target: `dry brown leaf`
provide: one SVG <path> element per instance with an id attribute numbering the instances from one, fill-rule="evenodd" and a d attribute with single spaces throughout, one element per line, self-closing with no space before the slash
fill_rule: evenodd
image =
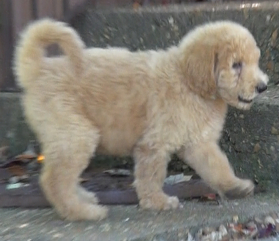
<path id="1" fill-rule="evenodd" d="M 9 146 L 4 146 L 0 147 L 0 158 L 7 155 L 9 150 Z"/>
<path id="2" fill-rule="evenodd" d="M 204 195 L 199 198 L 199 201 L 202 202 L 213 202 L 217 204 L 219 204 L 219 202 L 217 198 L 217 195 L 213 193 L 209 193 L 209 194 Z"/>
<path id="3" fill-rule="evenodd" d="M 243 229 L 243 225 L 241 224 L 236 224 L 238 225 L 234 225 L 234 230 L 238 231 L 236 232 L 241 232 Z"/>
<path id="4" fill-rule="evenodd" d="M 278 34 L 278 29 L 277 29 L 275 30 L 274 30 L 271 36 L 271 46 L 274 47 L 276 46 L 276 42 Z"/>
<path id="5" fill-rule="evenodd" d="M 20 161 L 29 160 L 35 159 L 37 156 L 32 154 L 19 154 L 21 155 L 17 155 L 15 158 L 15 159 Z"/>
<path id="6" fill-rule="evenodd" d="M 26 149 L 23 153 L 20 154 L 15 157 L 16 160 L 21 160 L 21 161 L 25 160 L 29 160 L 36 159 L 37 157 L 37 155 L 35 151 L 35 143 L 34 141 L 30 141 Z"/>
<path id="7" fill-rule="evenodd" d="M 19 165 L 14 165 L 12 166 L 11 166 L 7 168 L 10 173 L 14 176 L 16 176 L 20 177 L 27 174 L 27 173 L 26 169 Z"/>
<path id="8" fill-rule="evenodd" d="M 80 177 L 79 179 L 79 183 L 82 183 L 90 181 L 90 178 L 86 178 Z"/>
<path id="9" fill-rule="evenodd" d="M 134 2 L 133 4 L 133 8 L 134 10 L 138 10 L 141 6 L 138 2 Z"/>
<path id="10" fill-rule="evenodd" d="M 216 194 L 212 193 L 209 194 L 207 194 L 203 196 L 209 200 L 217 200 L 217 198 Z"/>
<path id="11" fill-rule="evenodd" d="M 4 146 L 0 147 L 0 163 L 2 164 L 6 162 L 7 162 L 7 161 L 9 157 L 10 152 L 9 151 L 9 147 L 7 146 Z"/>
<path id="12" fill-rule="evenodd" d="M 274 63 L 271 61 L 269 61 L 266 66 L 267 69 L 269 70 L 273 70 L 274 68 Z"/>

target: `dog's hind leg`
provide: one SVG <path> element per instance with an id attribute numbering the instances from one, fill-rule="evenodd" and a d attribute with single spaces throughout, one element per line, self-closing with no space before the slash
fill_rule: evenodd
<path id="1" fill-rule="evenodd" d="M 165 177 L 166 177 L 166 170 L 169 159 L 169 154 L 165 151 L 161 149 L 151 149 L 147 144 L 142 146 L 142 144 L 135 147 L 134 153 L 135 163 L 135 180 L 134 185 L 136 189 L 140 204 L 141 208 L 146 209 L 164 210 L 173 209 L 177 208 L 179 205 L 179 201 L 177 197 L 171 197 L 165 194 L 162 189 Z"/>
<path id="2" fill-rule="evenodd" d="M 107 214 L 107 208 L 95 204 L 97 200 L 94 194 L 86 191 L 86 190 L 79 186 L 78 180 L 81 173 L 87 166 L 91 156 L 98 143 L 99 137 L 98 131 L 84 118 L 77 116 L 74 117 L 73 123 L 69 123 L 71 119 L 68 115 L 68 123 L 63 123 L 63 126 L 52 125 L 51 135 L 45 138 L 43 142 L 43 151 L 46 159 L 40 181 L 41 185 L 46 197 L 60 215 L 62 217 L 68 220 L 98 220 L 104 218 Z"/>

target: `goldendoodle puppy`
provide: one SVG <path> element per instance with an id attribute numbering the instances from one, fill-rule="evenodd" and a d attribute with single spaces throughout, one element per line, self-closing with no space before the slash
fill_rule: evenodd
<path id="1" fill-rule="evenodd" d="M 267 88 L 268 77 L 258 67 L 260 52 L 253 37 L 247 29 L 236 23 L 225 21 L 210 23 L 198 27 L 186 35 L 178 46 L 174 46 L 164 51 L 131 52 L 125 49 L 117 48 L 102 49 L 98 48 L 86 49 L 81 39 L 75 31 L 64 23 L 45 19 L 32 24 L 24 31 L 16 49 L 14 69 L 19 82 L 24 89 L 23 102 L 26 117 L 41 143 L 46 158 L 40 181 L 43 190 L 47 198 L 61 216 L 69 220 L 92 219 L 96 220 L 104 218 L 107 213 L 107 208 L 97 205 L 98 201 L 93 193 L 88 192 L 78 185 L 78 179 L 82 171 L 87 167 L 90 157 L 95 153 L 118 155 L 133 155 L 135 162 L 135 185 L 141 208 L 162 210 L 176 208 L 180 205 L 177 197 L 168 196 L 161 190 L 166 175 L 166 169 L 171 153 L 177 153 L 186 162 L 213 188 L 223 197 L 243 197 L 253 193 L 254 186 L 251 181 L 237 178 L 234 173 L 225 154 L 221 151 L 218 144 L 227 111 L 228 104 L 241 109 L 249 109 L 255 97 Z M 53 43 L 58 43 L 66 56 L 51 58 L 44 55 L 44 48 Z"/>

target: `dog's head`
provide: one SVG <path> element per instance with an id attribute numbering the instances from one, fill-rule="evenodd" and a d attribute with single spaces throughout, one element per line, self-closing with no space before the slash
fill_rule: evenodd
<path id="1" fill-rule="evenodd" d="M 241 109 L 249 109 L 255 97 L 267 89 L 268 78 L 266 74 L 262 72 L 259 66 L 260 51 L 252 35 L 247 29 L 236 23 L 225 21 L 210 23 L 199 27 L 190 32 L 182 41 L 179 47 L 182 53 L 181 65 L 185 79 L 185 82 L 192 91 L 205 98 L 221 98 L 227 103 Z"/>

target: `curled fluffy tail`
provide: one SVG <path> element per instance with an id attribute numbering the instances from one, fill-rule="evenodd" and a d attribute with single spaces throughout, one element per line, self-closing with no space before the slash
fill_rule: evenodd
<path id="1" fill-rule="evenodd" d="M 15 51 L 14 70 L 20 85 L 24 88 L 28 88 L 39 75 L 44 66 L 45 47 L 51 44 L 57 43 L 69 59 L 76 74 L 79 75 L 83 70 L 83 55 L 84 43 L 74 29 L 68 26 L 64 23 L 48 19 L 40 20 L 30 25 L 22 34 Z"/>

